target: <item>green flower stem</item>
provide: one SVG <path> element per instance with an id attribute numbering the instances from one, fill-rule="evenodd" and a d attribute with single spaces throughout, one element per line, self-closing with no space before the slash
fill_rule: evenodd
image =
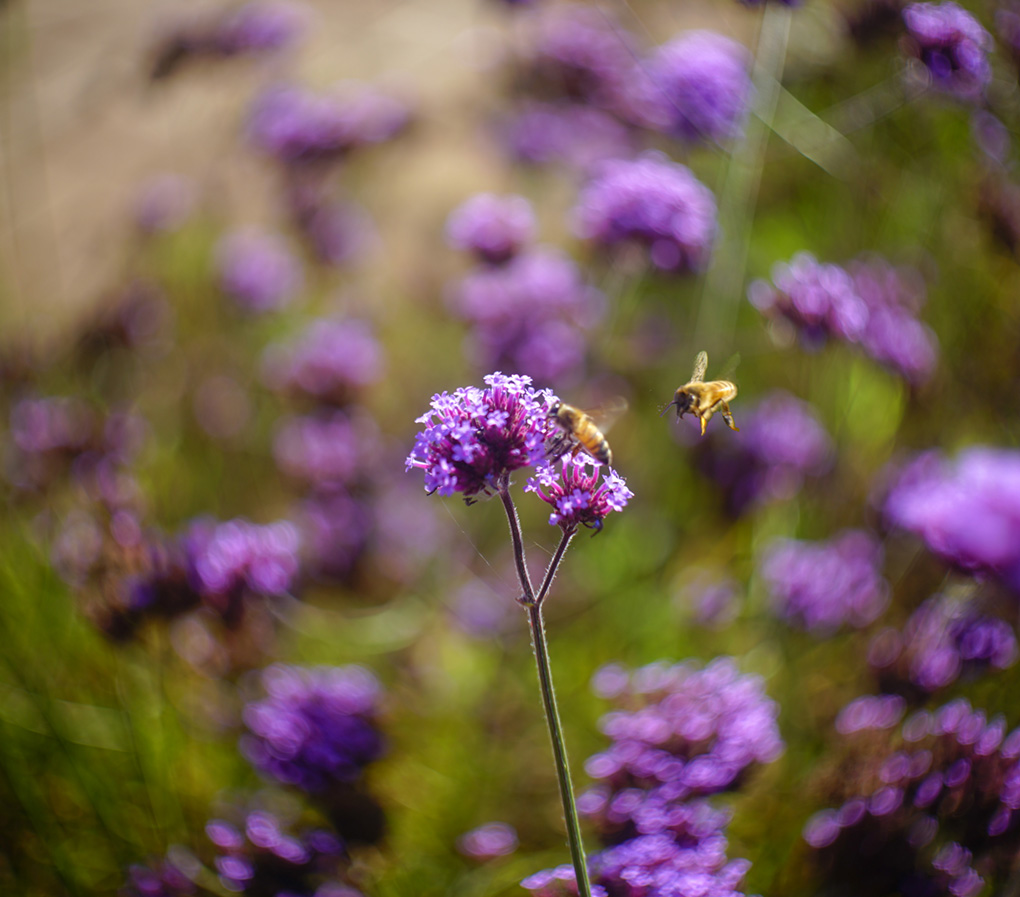
<path id="1" fill-rule="evenodd" d="M 523 595 L 519 600 L 528 612 L 541 695 L 552 746 L 572 862 L 575 872 L 579 897 L 591 897 L 591 890 L 561 723 L 556 702 L 542 612 L 542 603 L 551 585 L 558 567 L 575 532 L 574 528 L 564 530 L 559 544 L 548 566 L 539 591 L 536 596 L 527 569 L 519 520 L 515 506 L 509 492 L 508 483 L 503 482 L 497 490 L 506 512 L 512 539 L 516 566 Z"/>

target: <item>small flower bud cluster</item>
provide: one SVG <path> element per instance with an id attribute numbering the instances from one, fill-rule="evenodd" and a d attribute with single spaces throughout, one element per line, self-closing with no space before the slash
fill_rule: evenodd
<path id="1" fill-rule="evenodd" d="M 934 452 L 921 454 L 898 472 L 882 504 L 885 519 L 890 525 L 910 531 L 921 538 L 929 549 L 945 561 L 976 576 L 994 578 L 1016 594 L 1020 594 L 1020 453 L 1012 450 L 975 447 L 962 452 L 953 462 Z"/>
<path id="2" fill-rule="evenodd" d="M 754 764 L 772 762 L 784 749 L 776 726 L 777 706 L 765 696 L 759 679 L 740 675 L 731 659 L 722 658 L 700 671 L 688 664 L 655 664 L 629 672 L 618 666 L 606 667 L 596 675 L 595 689 L 624 708 L 604 716 L 601 729 L 613 740 L 609 749 L 590 758 L 585 768 L 600 784 L 579 798 L 580 810 L 595 819 L 607 847 L 590 858 L 595 893 L 616 894 L 621 886 L 634 897 L 687 893 L 689 888 L 711 897 L 738 897 L 741 881 L 750 865 L 746 860 L 727 860 L 725 830 L 730 814 L 715 808 L 704 797 L 734 788 Z M 577 893 L 571 868 L 562 867 L 533 875 L 521 884 L 540 897 Z"/>
<path id="3" fill-rule="evenodd" d="M 581 237 L 607 247 L 631 241 L 647 248 L 651 263 L 660 270 L 678 273 L 703 270 L 707 263 L 717 228 L 715 199 L 712 193 L 684 166 L 670 161 L 660 153 L 648 153 L 635 160 L 611 160 L 598 167 L 594 175 L 582 189 L 573 213 L 577 232 Z"/>
<path id="4" fill-rule="evenodd" d="M 902 12 L 909 39 L 908 49 L 925 67 L 935 88 L 967 101 L 980 101 L 985 87 L 991 80 L 991 70 L 987 57 L 992 41 L 991 36 L 979 23 L 973 15 L 954 2 L 909 4 Z"/>
<path id="5" fill-rule="evenodd" d="M 544 381 L 578 377 L 583 365 L 586 352 L 586 332 L 598 322 L 604 311 L 605 302 L 601 292 L 586 284 L 577 265 L 565 254 L 550 247 L 530 247 L 535 219 L 529 202 L 520 196 L 498 197 L 480 193 L 452 212 L 447 225 L 447 235 L 452 245 L 473 251 L 482 262 L 453 286 L 451 298 L 455 312 L 473 325 L 468 351 L 481 367 L 506 367 Z"/>
<path id="6" fill-rule="evenodd" d="M 817 852 L 816 860 L 827 879 L 866 893 L 893 893 L 907 886 L 940 887 L 959 897 L 973 897 L 985 884 L 973 867 L 1000 875 L 1008 870 L 1020 832 L 1017 815 L 1020 810 L 1020 729 L 1007 735 L 1003 717 L 988 718 L 960 698 L 933 712 L 919 711 L 904 721 L 900 736 L 885 753 L 865 758 L 849 767 L 857 773 L 842 783 L 849 796 L 842 806 L 817 813 L 806 824 L 803 837 Z M 876 712 L 865 715 L 863 702 L 881 699 L 860 699 L 854 702 L 857 725 L 842 724 L 840 732 L 887 730 L 896 723 Z M 865 844 L 872 862 L 860 863 L 861 846 Z M 902 714 L 902 698 L 889 698 Z M 851 714 L 848 707 L 840 718 Z"/>
<path id="7" fill-rule="evenodd" d="M 243 717 L 249 732 L 242 740 L 242 750 L 256 769 L 275 780 L 308 793 L 326 792 L 337 783 L 349 783 L 359 779 L 365 766 L 382 756 L 383 742 L 376 721 L 380 691 L 380 684 L 367 669 L 357 666 L 307 668 L 276 663 L 262 672 L 261 681 L 267 697 L 245 706 Z"/>
<path id="8" fill-rule="evenodd" d="M 937 363 L 937 345 L 934 335 L 915 317 L 925 297 L 915 274 L 893 268 L 883 261 L 871 258 L 853 263 L 846 269 L 836 265 L 819 263 L 810 253 L 801 252 L 790 263 L 777 265 L 773 272 L 774 287 L 759 279 L 748 290 L 749 301 L 768 317 L 783 319 L 793 324 L 809 347 L 831 338 L 858 345 L 871 357 L 893 370 L 913 385 L 921 385 L 929 379 Z"/>
<path id="9" fill-rule="evenodd" d="M 861 628 L 873 622 L 887 606 L 890 588 L 880 572 L 883 554 L 880 543 L 868 532 L 847 529 L 828 542 L 815 543 L 789 539 L 776 539 L 767 549 L 760 570 L 770 590 L 775 611 L 791 623 L 812 632 L 829 635 L 843 625 Z"/>
<path id="10" fill-rule="evenodd" d="M 884 688 L 891 691 L 899 683 L 909 684 L 926 692 L 934 692 L 949 685 L 962 675 L 975 676 L 991 668 L 1006 669 L 1016 662 L 1018 653 L 1016 636 L 1009 624 L 1000 618 L 981 613 L 974 604 L 937 595 L 928 599 L 913 613 L 901 632 L 894 629 L 884 629 L 872 639 L 868 654 L 869 663 L 879 676 Z"/>
<path id="11" fill-rule="evenodd" d="M 528 483 L 524 491 L 532 491 L 553 508 L 548 522 L 569 531 L 580 525 L 599 530 L 605 517 L 612 511 L 622 511 L 633 494 L 627 487 L 624 479 L 611 469 L 605 474 L 600 484 L 601 466 L 582 453 L 571 458 L 569 454 L 562 459 L 560 473 L 548 468 L 539 471 Z"/>
<path id="12" fill-rule="evenodd" d="M 697 460 L 702 470 L 724 490 L 727 510 L 735 516 L 755 505 L 790 499 L 799 491 L 806 476 L 819 477 L 831 468 L 835 447 L 812 406 L 785 392 L 777 391 L 768 395 L 742 417 L 740 432 L 726 434 L 726 439 L 710 436 L 702 448 L 700 442 Z"/>

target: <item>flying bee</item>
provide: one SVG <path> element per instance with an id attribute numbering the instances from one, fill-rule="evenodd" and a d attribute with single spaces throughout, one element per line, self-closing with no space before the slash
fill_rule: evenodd
<path id="1" fill-rule="evenodd" d="M 734 423 L 728 403 L 737 396 L 737 387 L 732 382 L 723 380 L 704 382 L 708 359 L 707 353 L 703 351 L 698 354 L 690 381 L 676 390 L 674 398 L 662 411 L 660 418 L 671 407 L 675 405 L 678 420 L 687 412 L 693 413 L 701 421 L 701 434 L 705 434 L 706 425 L 716 411 L 721 410 L 724 420 L 733 431 L 740 429 Z"/>
<path id="2" fill-rule="evenodd" d="M 547 441 L 547 455 L 553 461 L 572 449 L 574 456 L 582 449 L 599 463 L 612 466 L 612 452 L 604 434 L 628 407 L 627 401 L 621 397 L 616 397 L 589 411 L 584 411 L 559 400 L 549 409 L 548 416 L 560 430 Z"/>

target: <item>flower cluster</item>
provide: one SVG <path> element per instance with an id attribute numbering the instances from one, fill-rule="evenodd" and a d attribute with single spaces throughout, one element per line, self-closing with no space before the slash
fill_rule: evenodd
<path id="1" fill-rule="evenodd" d="M 481 193 L 473 196 L 451 212 L 446 224 L 446 237 L 451 246 L 458 249 L 474 252 L 481 261 L 494 265 L 502 264 L 514 256 L 526 245 L 533 241 L 537 224 L 534 212 L 528 200 L 518 195 L 499 196 L 489 193 Z"/>
<path id="2" fill-rule="evenodd" d="M 689 664 L 655 664 L 630 672 L 618 666 L 606 667 L 595 676 L 595 690 L 623 707 L 604 716 L 600 727 L 613 742 L 607 750 L 588 759 L 586 770 L 601 783 L 578 799 L 581 811 L 595 819 L 607 847 L 589 858 L 597 893 L 617 894 L 622 886 L 633 897 L 690 893 L 735 897 L 750 863 L 727 859 L 724 830 L 730 815 L 713 807 L 703 798 L 735 787 L 754 764 L 772 762 L 784 748 L 776 726 L 777 706 L 764 695 L 759 678 L 740 675 L 731 659 L 722 658 L 700 671 Z M 533 875 L 521 883 L 541 897 L 573 893 L 573 871 L 566 866 Z"/>
<path id="3" fill-rule="evenodd" d="M 242 749 L 255 768 L 271 778 L 309 793 L 326 792 L 338 783 L 347 784 L 359 778 L 365 766 L 383 755 L 383 740 L 376 724 L 380 689 L 378 681 L 367 669 L 358 666 L 305 668 L 276 663 L 263 672 L 261 681 L 266 693 L 266 698 L 246 705 L 243 716 L 249 732 L 242 740 Z"/>
<path id="4" fill-rule="evenodd" d="M 862 259 L 845 268 L 836 265 L 819 263 L 811 254 L 802 251 L 788 263 L 777 265 L 773 272 L 774 286 L 760 280 L 753 283 L 748 290 L 749 301 L 765 315 L 792 322 L 808 345 L 818 344 L 830 337 L 860 346 L 869 355 L 890 368 L 912 384 L 921 385 L 931 377 L 937 360 L 937 346 L 934 335 L 917 318 L 917 313 L 924 300 L 924 291 L 914 272 L 894 268 L 878 258 Z"/>
<path id="5" fill-rule="evenodd" d="M 694 31 L 685 33 L 657 49 L 632 78 L 630 89 L 630 103 L 633 113 L 644 126 L 688 141 L 720 142 L 740 136 L 753 96 L 753 88 L 749 73 L 749 54 L 741 44 L 711 31 Z"/>
<path id="6" fill-rule="evenodd" d="M 469 499 L 482 493 L 492 494 L 511 472 L 530 466 L 546 466 L 546 441 L 549 434 L 548 410 L 554 398 L 548 390 L 536 391 L 531 385 L 531 378 L 523 375 L 506 375 L 499 372 L 485 376 L 486 388 L 466 387 L 433 396 L 430 410 L 416 420 L 426 427 L 417 434 L 414 448 L 406 460 L 406 469 L 418 468 L 424 470 L 426 491 L 446 496 L 459 492 Z"/>
<path id="7" fill-rule="evenodd" d="M 812 406 L 785 392 L 775 391 L 765 397 L 741 418 L 741 430 L 735 434 L 728 433 L 725 440 L 711 437 L 697 449 L 697 463 L 712 480 L 724 489 L 728 511 L 737 516 L 751 505 L 792 498 L 802 486 L 805 476 L 819 477 L 831 468 L 834 453 L 832 441 Z"/>
<path id="8" fill-rule="evenodd" d="M 926 67 L 935 88 L 965 100 L 979 100 L 985 87 L 991 81 L 991 69 L 986 55 L 992 43 L 991 37 L 972 14 L 953 2 L 909 4 L 902 12 L 909 38 L 908 49 Z"/>
<path id="9" fill-rule="evenodd" d="M 410 119 L 409 109 L 404 103 L 369 86 L 350 85 L 328 94 L 317 94 L 301 87 L 281 85 L 267 89 L 256 99 L 248 123 L 249 136 L 255 146 L 278 160 L 289 164 L 319 160 L 337 160 L 355 149 L 390 140 L 406 127 Z"/>
<path id="10" fill-rule="evenodd" d="M 883 630 L 872 639 L 869 651 L 869 663 L 876 670 L 885 689 L 890 690 L 900 683 L 909 683 L 925 692 L 934 692 L 949 685 L 963 674 L 976 675 L 990 668 L 1005 669 L 1014 664 L 1018 655 L 1017 640 L 1012 628 L 1002 619 L 982 613 L 972 603 L 954 600 L 946 596 L 937 595 L 928 599 L 913 613 L 901 632 L 894 629 Z"/>
<path id="11" fill-rule="evenodd" d="M 479 860 L 486 860 L 511 854 L 518 848 L 518 836 L 513 827 L 503 822 L 489 822 L 462 835 L 457 841 L 457 850 L 464 855 Z"/>
<path id="12" fill-rule="evenodd" d="M 216 251 L 220 288 L 244 310 L 257 313 L 277 310 L 291 303 L 303 287 L 303 274 L 300 264 L 279 236 L 247 229 L 230 234 L 221 239 Z"/>
<path id="13" fill-rule="evenodd" d="M 612 511 L 622 511 L 633 494 L 627 487 L 624 479 L 611 469 L 602 477 L 601 466 L 582 453 L 573 458 L 569 454 L 561 460 L 561 476 L 550 468 L 543 469 L 528 481 L 524 491 L 532 491 L 553 508 L 549 521 L 550 525 L 560 526 L 564 531 L 574 531 L 580 524 L 599 531 L 605 517 Z"/>
<path id="14" fill-rule="evenodd" d="M 373 424 L 362 418 L 353 418 L 343 410 L 334 410 L 329 412 L 285 418 L 279 423 L 274 442 L 274 453 L 279 469 L 289 477 L 313 486 L 320 491 L 335 491 L 337 487 L 350 483 L 358 472 L 363 470 L 376 441 Z"/>
<path id="15" fill-rule="evenodd" d="M 120 897 L 187 897 L 196 893 L 197 888 L 195 882 L 179 864 L 169 857 L 148 865 L 133 865 L 128 868 L 127 873 L 128 880 L 119 892 Z"/>
<path id="16" fill-rule="evenodd" d="M 603 164 L 580 192 L 574 214 L 577 233 L 607 247 L 632 240 L 648 248 L 650 260 L 660 270 L 675 272 L 698 271 L 706 266 L 716 231 L 716 204 L 712 193 L 684 166 L 670 161 L 661 154 L 649 153 L 635 160 L 612 160 Z"/>
<path id="17" fill-rule="evenodd" d="M 221 886 L 228 891 L 257 897 L 264 894 L 285 894 L 297 897 L 361 897 L 360 892 L 342 882 L 341 873 L 347 862 L 347 849 L 343 841 L 326 829 L 307 830 L 298 835 L 290 833 L 288 823 L 276 814 L 265 810 L 253 810 L 246 813 L 240 827 L 222 819 L 211 819 L 206 826 L 206 834 L 217 850 L 215 866 Z"/>
<path id="18" fill-rule="evenodd" d="M 325 265 L 339 268 L 365 255 L 376 241 L 375 226 L 367 212 L 353 201 L 335 196 L 333 190 L 313 179 L 305 182 L 293 171 L 286 171 L 283 203 L 292 223 L 315 259 Z"/>
<path id="19" fill-rule="evenodd" d="M 843 767 L 855 771 L 840 783 L 848 798 L 842 806 L 817 812 L 804 827 L 804 839 L 817 851 L 816 860 L 829 880 L 865 893 L 896 893 L 909 886 L 911 890 L 973 897 L 984 885 L 974 866 L 979 864 L 984 871 L 1006 871 L 1015 852 L 1020 792 L 1020 729 L 1007 735 L 1005 721 L 1000 715 L 991 719 L 960 698 L 933 712 L 919 711 L 904 721 L 899 739 L 892 739 L 886 752 Z M 859 726 L 858 730 L 871 733 L 869 753 L 874 751 L 875 728 L 891 729 L 887 719 L 871 727 Z M 865 845 L 870 862 L 859 861 Z"/>
<path id="20" fill-rule="evenodd" d="M 1011 450 L 976 447 L 963 451 L 953 463 L 934 452 L 921 454 L 898 473 L 883 502 L 883 513 L 888 523 L 917 534 L 935 554 L 962 570 L 997 579 L 1015 593 L 1020 593 L 1020 453 Z"/>
<path id="21" fill-rule="evenodd" d="M 479 365 L 490 368 L 500 366 L 521 371 L 538 380 L 561 380 L 576 375 L 583 364 L 586 352 L 585 333 L 601 319 L 605 305 L 603 294 L 585 282 L 578 266 L 567 255 L 548 247 L 537 247 L 519 254 L 501 266 L 482 266 L 468 273 L 454 288 L 453 303 L 458 314 L 473 324 L 471 351 Z"/>
<path id="22" fill-rule="evenodd" d="M 869 533 L 858 530 L 846 530 L 827 542 L 814 543 L 790 539 L 775 540 L 767 549 L 760 570 L 769 588 L 776 613 L 796 625 L 819 634 L 831 633 L 844 624 L 860 628 L 873 622 L 888 604 L 889 586 L 880 573 L 883 555 L 881 544 Z"/>
<path id="23" fill-rule="evenodd" d="M 273 390 L 304 396 L 333 405 L 343 405 L 361 390 L 379 380 L 385 370 L 385 360 L 381 347 L 370 326 L 361 320 L 322 318 L 314 321 L 289 345 L 274 344 L 263 355 L 263 379 Z"/>

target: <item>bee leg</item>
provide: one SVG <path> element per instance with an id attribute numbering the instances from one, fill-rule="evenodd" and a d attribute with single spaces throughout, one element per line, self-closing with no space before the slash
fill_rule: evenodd
<path id="1" fill-rule="evenodd" d="M 730 411 L 728 404 L 724 402 L 722 405 L 722 412 L 724 420 L 732 431 L 739 432 L 739 429 L 735 424 Z"/>
<path id="2" fill-rule="evenodd" d="M 705 435 L 707 423 L 709 419 L 709 416 L 703 416 L 700 418 L 701 428 L 701 435 L 703 436 Z"/>

